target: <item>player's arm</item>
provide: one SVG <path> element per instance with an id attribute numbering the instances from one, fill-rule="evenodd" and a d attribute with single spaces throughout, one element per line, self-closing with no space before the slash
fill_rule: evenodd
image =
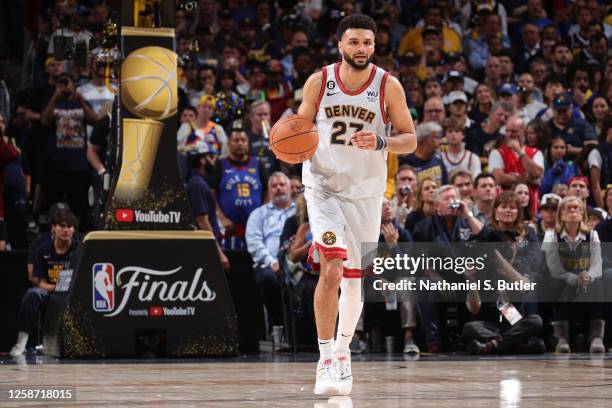
<path id="1" fill-rule="evenodd" d="M 309 77 L 303 88 L 303 100 L 298 109 L 298 114 L 306 117 L 314 122 L 316 118 L 317 110 L 317 103 L 321 89 L 322 73 L 320 72 L 316 72 Z"/>
<path id="2" fill-rule="evenodd" d="M 385 87 L 385 101 L 387 108 L 387 113 L 392 123 L 398 134 L 393 137 L 385 137 L 386 149 L 391 152 L 399 154 L 406 154 L 414 152 L 417 146 L 415 127 L 411 115 L 407 106 L 405 93 L 399 81 L 394 77 L 389 74 Z"/>
<path id="3" fill-rule="evenodd" d="M 362 149 L 377 150 L 383 149 L 398 154 L 407 154 L 416 151 L 416 135 L 413 121 L 405 101 L 405 93 L 400 83 L 396 78 L 389 76 L 385 85 L 385 103 L 387 107 L 388 115 L 398 134 L 393 137 L 386 137 L 382 135 L 377 135 L 371 131 L 361 131 L 354 133 L 351 137 L 352 144 Z"/>

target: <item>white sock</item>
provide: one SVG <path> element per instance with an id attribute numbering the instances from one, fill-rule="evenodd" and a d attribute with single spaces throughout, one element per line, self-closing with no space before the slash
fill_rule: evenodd
<path id="1" fill-rule="evenodd" d="M 25 349 L 29 336 L 29 334 L 25 332 L 18 332 L 17 343 L 15 344 L 20 346 L 20 347 Z"/>
<path id="2" fill-rule="evenodd" d="M 357 278 L 343 278 L 341 282 L 341 292 L 339 300 L 339 319 L 336 340 L 334 347 L 334 353 L 339 352 L 348 352 L 350 343 L 354 334 L 362 310 L 363 304 L 361 297 L 361 279 Z"/>
<path id="3" fill-rule="evenodd" d="M 318 338 L 318 343 L 320 354 L 320 359 L 324 359 L 331 358 L 333 355 L 334 339 L 332 338 L 327 340 Z"/>

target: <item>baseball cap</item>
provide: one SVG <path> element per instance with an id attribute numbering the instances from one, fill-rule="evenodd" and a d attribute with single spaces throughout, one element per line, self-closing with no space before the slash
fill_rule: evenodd
<path id="1" fill-rule="evenodd" d="M 541 203 L 541 207 L 544 208 L 553 208 L 551 207 L 557 208 L 562 198 L 558 195 L 553 193 L 547 193 L 542 196 Z"/>
<path id="2" fill-rule="evenodd" d="M 597 207 L 592 207 L 594 208 L 588 208 L 587 210 L 587 214 L 588 216 L 592 216 L 592 215 L 597 217 L 602 221 L 606 220 L 608 216 L 608 215 L 605 210 L 602 209 Z"/>
<path id="3" fill-rule="evenodd" d="M 467 96 L 463 91 L 452 91 L 447 97 L 447 104 L 452 104 L 457 101 L 461 101 L 467 104 L 468 101 Z"/>
<path id="4" fill-rule="evenodd" d="M 499 87 L 498 92 L 499 95 L 506 94 L 514 95 L 516 94 L 518 90 L 517 86 L 513 83 L 504 83 Z"/>
<path id="5" fill-rule="evenodd" d="M 451 70 L 447 72 L 448 73 L 444 76 L 443 83 L 451 79 L 458 79 L 462 80 L 463 78 L 463 73 L 457 70 Z"/>
<path id="6" fill-rule="evenodd" d="M 213 106 L 214 108 L 215 102 L 215 97 L 211 95 L 203 95 L 199 98 L 198 102 L 198 106 L 205 105 Z"/>
<path id="7" fill-rule="evenodd" d="M 211 145 L 208 142 L 204 141 L 199 141 L 195 143 L 194 143 L 191 148 L 188 152 L 188 155 L 192 156 L 196 156 L 206 154 L 219 154 L 219 152 Z"/>
<path id="8" fill-rule="evenodd" d="M 423 29 L 422 34 L 422 36 L 424 36 L 428 34 L 431 34 L 440 35 L 441 33 L 440 29 L 437 27 L 432 25 L 428 25 Z"/>
<path id="9" fill-rule="evenodd" d="M 570 96 L 566 93 L 561 93 L 563 94 L 559 94 L 554 98 L 553 103 L 553 108 L 556 109 L 569 109 L 572 105 Z"/>
<path id="10" fill-rule="evenodd" d="M 461 60 L 461 54 L 456 52 L 450 52 L 445 55 L 444 60 L 447 63 L 453 63 Z"/>

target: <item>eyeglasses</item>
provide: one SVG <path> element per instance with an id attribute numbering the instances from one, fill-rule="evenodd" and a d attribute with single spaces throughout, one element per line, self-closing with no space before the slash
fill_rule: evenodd
<path id="1" fill-rule="evenodd" d="M 429 110 L 425 110 L 424 113 L 441 113 L 445 111 L 441 109 L 431 109 Z"/>

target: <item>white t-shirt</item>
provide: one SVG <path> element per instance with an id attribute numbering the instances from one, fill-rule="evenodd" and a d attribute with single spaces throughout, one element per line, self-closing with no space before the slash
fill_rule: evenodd
<path id="1" fill-rule="evenodd" d="M 588 158 L 588 164 L 589 168 L 594 167 L 601 169 L 603 161 L 602 157 L 598 149 L 594 149 L 589 153 Z"/>
<path id="2" fill-rule="evenodd" d="M 495 169 L 504 169 L 505 167 L 504 163 L 503 158 L 497 149 L 493 149 L 489 155 L 489 159 L 488 168 L 491 173 Z M 543 169 L 545 168 L 544 161 L 544 157 L 541 151 L 538 150 L 532 159 L 535 163 Z"/>

